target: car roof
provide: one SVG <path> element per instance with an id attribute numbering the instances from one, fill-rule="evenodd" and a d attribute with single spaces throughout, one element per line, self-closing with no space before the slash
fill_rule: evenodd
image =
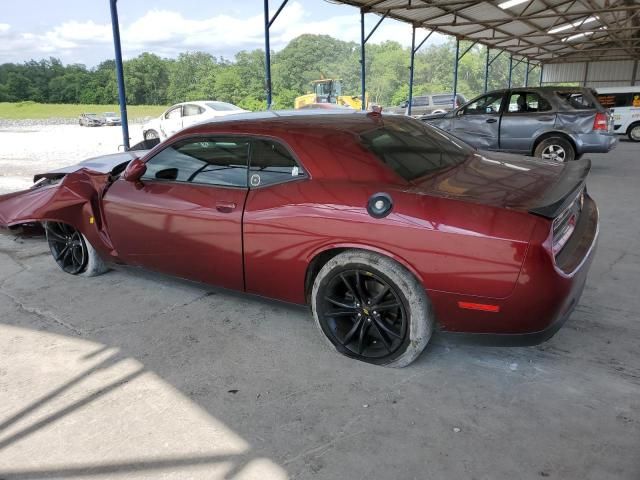
<path id="1" fill-rule="evenodd" d="M 346 109 L 310 109 L 288 110 L 273 110 L 243 113 L 236 114 L 208 119 L 194 124 L 191 128 L 222 125 L 242 123 L 256 125 L 281 125 L 285 124 L 289 127 L 293 127 L 297 126 L 306 128 L 312 125 L 320 127 L 342 129 L 343 125 L 335 125 L 335 120 L 339 118 L 352 117 L 356 123 L 365 122 L 370 126 L 370 122 L 372 118 L 379 118 L 380 115 L 348 108 Z M 360 116 L 360 120 L 355 119 Z"/>

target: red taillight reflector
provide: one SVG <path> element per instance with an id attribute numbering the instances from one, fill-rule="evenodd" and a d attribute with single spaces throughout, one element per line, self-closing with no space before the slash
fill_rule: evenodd
<path id="1" fill-rule="evenodd" d="M 596 113 L 595 119 L 594 121 L 593 130 L 602 130 L 607 131 L 608 129 L 608 117 L 606 113 Z"/>
<path id="2" fill-rule="evenodd" d="M 492 312 L 496 313 L 500 311 L 500 305 L 482 304 L 478 303 L 466 302 L 459 301 L 458 304 L 459 308 L 473 310 Z"/>

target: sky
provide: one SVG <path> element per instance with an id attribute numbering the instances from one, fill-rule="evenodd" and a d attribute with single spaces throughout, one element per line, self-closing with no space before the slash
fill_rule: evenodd
<path id="1" fill-rule="evenodd" d="M 174 57 L 184 51 L 204 51 L 216 56 L 231 59 L 237 51 L 264 48 L 264 33 L 263 0 L 118 0 L 118 9 L 120 20 L 123 55 L 125 59 L 134 57 L 145 50 L 166 57 Z M 81 63 L 91 67 L 108 58 L 113 58 L 113 48 L 109 0 L 0 0 L 0 63 L 55 57 L 66 64 Z M 294 38 L 304 33 L 327 34 L 342 40 L 360 42 L 360 15 L 358 9 L 350 6 L 333 4 L 325 0 L 290 0 L 271 28 L 271 49 L 278 51 Z M 411 40 L 411 26 L 386 18 L 369 41 L 377 44 L 391 39 L 409 47 Z M 369 13 L 366 17 L 367 29 L 371 29 L 380 18 Z M 426 44 L 443 42 L 447 38 L 435 33 Z M 271 12 L 276 12 L 281 0 L 270 0 Z M 419 32 L 417 37 L 422 37 L 427 32 Z"/>

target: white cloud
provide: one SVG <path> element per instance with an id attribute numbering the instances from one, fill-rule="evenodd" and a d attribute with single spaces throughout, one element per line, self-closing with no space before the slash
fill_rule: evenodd
<path id="1" fill-rule="evenodd" d="M 186 18 L 182 13 L 171 10 L 153 9 L 131 23 L 121 26 L 122 47 L 125 58 L 131 58 L 144 51 L 150 51 L 162 56 L 174 56 L 183 51 L 203 50 L 215 55 L 230 58 L 238 51 L 245 49 L 264 48 L 263 19 L 262 12 L 253 16 L 237 17 L 221 14 L 206 18 Z M 0 24 L 0 55 L 3 61 L 20 61 L 47 55 L 58 56 L 65 62 L 83 61 L 90 64 L 113 56 L 111 23 L 100 24 L 90 21 L 69 20 L 42 33 L 15 33 L 8 24 Z M 358 15 L 341 15 L 319 20 L 311 18 L 300 3 L 294 1 L 286 6 L 271 28 L 271 49 L 280 50 L 292 39 L 302 34 L 326 34 L 347 41 L 360 42 L 360 27 Z M 378 43 L 388 40 L 395 40 L 406 46 L 410 45 L 411 29 L 409 25 L 386 19 L 371 38 L 371 42 Z M 371 29 L 379 17 L 368 15 L 367 29 Z M 441 42 L 443 37 L 435 34 L 431 41 Z"/>

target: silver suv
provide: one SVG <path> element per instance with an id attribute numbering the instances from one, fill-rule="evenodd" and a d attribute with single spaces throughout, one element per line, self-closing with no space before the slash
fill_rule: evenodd
<path id="1" fill-rule="evenodd" d="M 454 109 L 467 102 L 465 98 L 462 94 L 456 94 L 456 101 L 454 105 L 452 93 L 442 93 L 438 94 L 433 94 L 414 96 L 412 100 L 412 107 L 411 116 L 420 116 L 430 114 L 444 113 Z M 394 107 L 390 107 L 383 109 L 384 113 L 403 114 L 408 114 L 408 101 L 404 101 L 401 105 Z"/>
<path id="2" fill-rule="evenodd" d="M 613 118 L 598 101 L 590 89 L 573 87 L 524 87 L 489 92 L 446 114 L 423 116 L 421 120 L 449 132 L 469 144 L 479 149 L 509 152 L 535 156 L 543 159 L 564 162 L 576 159 L 585 153 L 605 153 L 617 146 L 617 140 L 613 127 Z"/>

